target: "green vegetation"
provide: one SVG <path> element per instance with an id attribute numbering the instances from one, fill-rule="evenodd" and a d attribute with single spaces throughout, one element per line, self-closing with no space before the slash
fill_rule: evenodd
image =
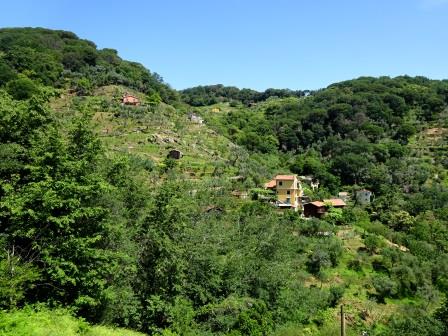
<path id="1" fill-rule="evenodd" d="M 8 89 L 17 99 L 28 98 L 38 83 L 59 88 L 69 88 L 81 95 L 89 94 L 92 88 L 112 84 L 124 85 L 128 87 L 139 91 L 151 97 L 157 96 L 167 103 L 175 103 L 178 98 L 176 92 L 168 87 L 157 73 L 152 73 L 138 63 L 125 61 L 118 56 L 116 50 L 110 49 L 97 50 L 96 46 L 93 42 L 80 39 L 73 33 L 65 31 L 57 31 L 39 28 L 7 29 L 0 29 L 0 85 L 8 83 Z M 18 87 L 21 91 L 16 93 Z"/>
<path id="2" fill-rule="evenodd" d="M 0 312 L 0 334 L 6 336 L 44 336 L 48 335 L 61 336 L 72 336 L 76 335 L 95 336 L 142 336 L 143 334 L 122 329 L 118 329 L 99 326 L 91 326 L 81 319 L 75 319 L 68 311 L 61 309 L 55 309 L 51 310 L 41 307 L 34 309 L 28 307 L 22 310 L 7 312 Z"/>
<path id="3" fill-rule="evenodd" d="M 259 92 L 249 89 L 239 89 L 235 87 L 228 87 L 218 84 L 219 85 L 204 86 L 200 86 L 183 90 L 180 92 L 183 101 L 192 106 L 209 106 L 217 103 L 228 102 L 235 107 L 237 104 L 250 105 L 266 100 L 271 97 L 276 97 L 280 98 L 289 97 L 302 97 L 311 92 L 309 91 L 294 91 L 286 89 L 268 89 L 263 92 Z"/>
<path id="4" fill-rule="evenodd" d="M 142 332 L 153 335 L 338 335 L 338 306 L 344 303 L 347 313 L 348 335 L 429 335 L 442 336 L 448 333 L 448 194 L 447 127 L 448 81 L 435 81 L 420 77 L 362 78 L 336 84 L 317 92 L 269 90 L 263 93 L 220 86 L 191 88 L 178 93 L 166 86 L 159 76 L 134 63 L 121 60 L 112 49 L 97 50 L 95 45 L 68 32 L 26 28 L 0 30 L 0 335 L 135 335 Z M 306 194 L 314 200 L 336 196 L 339 191 L 347 191 L 352 197 L 344 211 L 332 207 L 324 218 L 303 219 L 299 212 L 279 211 L 268 202 L 272 195 L 260 188 L 277 172 L 312 176 L 321 183 L 316 191 L 304 182 Z M 356 203 L 355 192 L 363 187 L 372 190 L 375 196 L 370 205 Z M 126 91 L 136 95 L 143 103 L 139 106 L 122 106 L 120 99 Z M 188 120 L 188 113 L 196 113 L 206 120 L 205 126 Z M 179 149 L 184 155 L 179 161 L 166 156 L 170 149 Z M 232 196 L 232 190 L 247 191 L 251 197 L 242 200 Z"/>

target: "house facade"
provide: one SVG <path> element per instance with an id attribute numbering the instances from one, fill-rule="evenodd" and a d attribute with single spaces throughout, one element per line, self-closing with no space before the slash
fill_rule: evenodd
<path id="1" fill-rule="evenodd" d="M 365 205 L 370 204 L 372 196 L 372 192 L 366 189 L 364 189 L 356 192 L 356 201 L 361 205 Z"/>
<path id="2" fill-rule="evenodd" d="M 300 182 L 296 175 L 277 175 L 274 179 L 269 182 L 265 184 L 265 188 L 275 191 L 276 195 L 276 205 L 280 208 L 290 208 L 296 210 L 301 206 L 301 198 L 303 195 L 303 190 Z"/>

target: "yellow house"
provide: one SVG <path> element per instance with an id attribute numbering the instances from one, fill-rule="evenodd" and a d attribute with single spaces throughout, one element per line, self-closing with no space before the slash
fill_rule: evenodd
<path id="1" fill-rule="evenodd" d="M 303 195 L 303 190 L 301 184 L 296 175 L 277 175 L 274 179 L 264 185 L 266 188 L 274 190 L 276 193 L 277 202 L 276 203 L 279 208 L 292 208 L 296 210 L 301 206 L 301 198 Z"/>

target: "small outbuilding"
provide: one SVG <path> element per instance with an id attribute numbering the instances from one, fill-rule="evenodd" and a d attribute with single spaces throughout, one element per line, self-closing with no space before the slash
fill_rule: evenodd
<path id="1" fill-rule="evenodd" d="M 305 217 L 318 217 L 318 218 L 322 217 L 325 212 L 326 212 L 326 208 L 324 203 L 320 201 L 315 201 L 313 202 L 307 203 L 303 205 L 303 213 Z"/>
<path id="2" fill-rule="evenodd" d="M 357 203 L 361 205 L 365 205 L 370 204 L 373 194 L 370 190 L 364 189 L 356 192 L 356 199 Z"/>
<path id="3" fill-rule="evenodd" d="M 182 158 L 183 154 L 182 152 L 176 149 L 171 149 L 173 150 L 170 150 L 167 156 L 167 158 L 177 159 L 175 160 L 177 160 Z"/>
<path id="4" fill-rule="evenodd" d="M 122 104 L 125 105 L 129 105 L 136 106 L 140 105 L 140 101 L 136 96 L 126 93 L 122 98 Z"/>
<path id="5" fill-rule="evenodd" d="M 335 208 L 343 208 L 347 205 L 346 204 L 343 200 L 333 198 L 335 199 L 328 199 L 321 201 L 316 201 L 308 203 L 303 205 L 304 215 L 306 217 L 317 217 L 319 218 L 323 216 L 327 211 L 329 206 L 331 206 Z"/>

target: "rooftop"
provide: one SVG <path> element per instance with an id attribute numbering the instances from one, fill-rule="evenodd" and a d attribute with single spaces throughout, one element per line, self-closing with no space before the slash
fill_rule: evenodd
<path id="1" fill-rule="evenodd" d="M 346 206 L 346 204 L 343 200 L 339 199 L 326 199 L 322 201 L 316 201 L 309 203 L 312 204 L 318 207 L 323 207 L 327 204 L 329 203 L 333 206 Z"/>
<path id="2" fill-rule="evenodd" d="M 275 180 L 293 180 L 297 177 L 294 175 L 277 175 L 275 178 Z"/>
<path id="3" fill-rule="evenodd" d="M 342 200 L 340 199 L 335 198 L 331 199 L 327 199 L 322 201 L 325 203 L 330 203 L 334 206 L 346 206 L 346 203 Z"/>
<path id="4" fill-rule="evenodd" d="M 273 188 L 277 187 L 276 186 L 276 180 L 274 179 L 264 184 L 264 187 L 268 189 Z"/>

